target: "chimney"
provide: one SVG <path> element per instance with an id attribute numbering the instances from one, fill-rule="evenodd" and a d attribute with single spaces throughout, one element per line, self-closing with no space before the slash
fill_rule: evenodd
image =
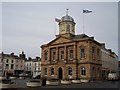
<path id="1" fill-rule="evenodd" d="M 28 60 L 31 60 L 33 58 L 29 57 L 28 56 Z"/>
<path id="2" fill-rule="evenodd" d="M 94 40 L 94 37 L 90 37 L 90 38 Z"/>
<path id="3" fill-rule="evenodd" d="M 10 56 L 14 56 L 14 55 L 13 51 L 10 55 Z"/>

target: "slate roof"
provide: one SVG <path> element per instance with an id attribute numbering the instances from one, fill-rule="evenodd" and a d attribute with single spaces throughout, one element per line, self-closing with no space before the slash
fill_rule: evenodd
<path id="1" fill-rule="evenodd" d="M 85 38 L 91 38 L 85 34 L 78 34 L 80 35 L 75 35 L 73 38 L 73 40 L 77 40 Z"/>

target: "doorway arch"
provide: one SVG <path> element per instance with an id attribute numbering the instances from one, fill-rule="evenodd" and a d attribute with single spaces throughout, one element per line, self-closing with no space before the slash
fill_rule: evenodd
<path id="1" fill-rule="evenodd" d="M 58 78 L 61 79 L 63 78 L 63 71 L 61 67 L 59 67 L 58 72 Z"/>

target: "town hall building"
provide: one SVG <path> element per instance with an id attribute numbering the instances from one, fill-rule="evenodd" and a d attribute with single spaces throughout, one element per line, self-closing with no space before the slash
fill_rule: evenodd
<path id="1" fill-rule="evenodd" d="M 100 51 L 102 46 L 101 43 L 100 43 L 93 38 L 95 37 L 90 37 L 85 34 L 83 34 L 75 35 L 75 24 L 76 24 L 74 20 L 67 12 L 66 15 L 62 17 L 60 21 L 58 22 L 59 28 L 59 33 L 60 34 L 56 35 L 56 38 L 48 43 L 41 46 L 41 77 L 45 77 L 48 79 L 60 79 L 64 80 L 73 79 L 82 79 L 84 78 L 90 80 L 94 78 L 96 80 L 100 80 L 102 75 L 102 66 L 101 55 L 101 51 Z"/>

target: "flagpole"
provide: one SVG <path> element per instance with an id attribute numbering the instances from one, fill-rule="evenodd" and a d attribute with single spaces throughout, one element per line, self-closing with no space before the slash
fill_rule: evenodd
<path id="1" fill-rule="evenodd" d="M 83 14 L 83 35 L 84 33 L 84 12 Z M 84 8 L 83 9 L 84 11 Z"/>
<path id="2" fill-rule="evenodd" d="M 83 35 L 85 32 L 85 18 L 84 13 L 91 13 L 93 11 L 86 10 L 85 11 L 83 7 Z"/>

